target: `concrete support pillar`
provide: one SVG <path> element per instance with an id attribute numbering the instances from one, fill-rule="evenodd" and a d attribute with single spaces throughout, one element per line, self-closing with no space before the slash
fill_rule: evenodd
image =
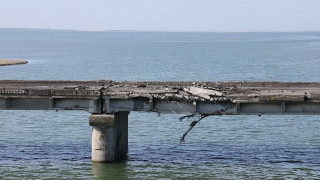
<path id="1" fill-rule="evenodd" d="M 113 114 L 94 114 L 90 115 L 89 119 L 89 123 L 92 127 L 92 162 L 98 162 L 102 163 L 109 162 L 119 162 L 125 160 L 127 156 L 128 144 L 128 116 L 129 112 L 120 112 Z"/>

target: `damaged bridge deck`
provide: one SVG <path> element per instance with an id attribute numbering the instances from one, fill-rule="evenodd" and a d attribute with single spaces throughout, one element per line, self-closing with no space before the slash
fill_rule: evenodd
<path id="1" fill-rule="evenodd" d="M 83 110 L 93 113 L 115 113 L 121 111 L 143 111 L 165 113 L 198 114 L 204 114 L 217 115 L 224 114 L 228 115 L 251 114 L 320 114 L 320 83 L 310 82 L 311 83 L 301 82 L 290 83 L 288 82 L 162 82 L 158 81 L 148 82 L 139 82 L 131 81 L 117 82 L 105 80 L 93 81 L 31 81 L 9 80 L 0 80 L 0 110 Z"/>

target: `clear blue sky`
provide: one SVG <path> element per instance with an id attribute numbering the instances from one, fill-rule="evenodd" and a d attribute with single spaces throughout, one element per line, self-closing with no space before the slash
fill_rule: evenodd
<path id="1" fill-rule="evenodd" d="M 310 31 L 320 31 L 320 0 L 0 0 L 0 28 L 39 28 L 89 30 L 129 30 L 168 31 Z"/>

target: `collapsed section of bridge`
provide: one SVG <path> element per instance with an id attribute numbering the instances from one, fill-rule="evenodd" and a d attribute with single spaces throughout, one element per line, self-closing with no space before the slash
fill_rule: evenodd
<path id="1" fill-rule="evenodd" d="M 91 113 L 89 120 L 89 124 L 93 126 L 92 137 L 92 161 L 97 162 L 117 162 L 124 158 L 128 147 L 128 115 L 130 111 L 142 111 L 164 113 L 175 113 L 191 115 L 199 114 L 202 115 L 250 115 L 277 114 L 281 115 L 290 114 L 320 114 L 320 83 L 312 82 L 193 82 L 131 81 L 117 82 L 108 80 L 88 81 L 31 81 L 9 80 L 0 80 L 0 110 L 83 110 Z"/>

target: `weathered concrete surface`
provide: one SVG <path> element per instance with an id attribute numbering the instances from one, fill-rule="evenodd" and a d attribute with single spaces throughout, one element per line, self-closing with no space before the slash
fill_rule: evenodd
<path id="1" fill-rule="evenodd" d="M 15 110 L 45 110 L 49 109 L 62 110 L 84 110 L 93 113 L 101 113 L 101 88 L 103 84 L 96 82 L 88 82 L 66 81 L 4 81 L 0 81 L 0 109 Z"/>
<path id="2" fill-rule="evenodd" d="M 129 112 L 119 112 L 115 114 L 92 114 L 89 118 L 89 123 L 92 127 L 92 162 L 97 162 L 101 163 L 110 162 L 117 162 L 125 160 L 127 155 L 128 145 L 128 116 Z"/>
<path id="3" fill-rule="evenodd" d="M 89 81 L 22 81 L 0 80 L 0 109 L 35 109 L 40 108 L 40 101 L 43 109 L 67 109 L 84 110 L 94 113 L 115 113 L 121 111 L 147 111 L 171 113 L 202 114 L 288 114 L 292 113 L 303 114 L 320 114 L 320 83 L 316 82 L 297 82 L 293 83 L 289 82 L 163 82 L 159 81 L 149 82 L 136 82 L 132 81 L 116 82 L 107 80 Z"/>
<path id="4" fill-rule="evenodd" d="M 163 82 L 159 81 L 149 82 L 133 82 L 135 81 L 116 82 L 107 80 L 89 81 L 30 81 L 8 80 L 0 80 L 0 96 L 11 95 L 28 95 L 51 96 L 59 95 L 66 96 L 95 96 L 102 92 L 104 95 L 111 96 L 133 97 L 144 96 L 148 97 L 150 95 L 161 98 L 170 96 L 170 94 L 174 97 L 179 99 L 185 99 L 181 96 L 185 96 L 186 100 L 193 99 L 203 101 L 211 100 L 208 98 L 202 97 L 190 92 L 196 88 L 208 91 L 209 90 L 219 94 L 212 94 L 213 97 L 221 97 L 222 96 L 230 98 L 234 100 L 253 101 L 259 101 L 256 96 L 277 96 L 278 100 L 287 96 L 292 96 L 294 101 L 298 96 L 305 97 L 310 100 L 320 100 L 320 83 L 316 82 L 293 82 L 295 83 L 287 82 L 182 82 Z M 262 99 L 265 100 L 275 100 L 271 98 L 269 99 Z M 211 101 L 215 101 L 217 99 L 212 98 Z"/>

